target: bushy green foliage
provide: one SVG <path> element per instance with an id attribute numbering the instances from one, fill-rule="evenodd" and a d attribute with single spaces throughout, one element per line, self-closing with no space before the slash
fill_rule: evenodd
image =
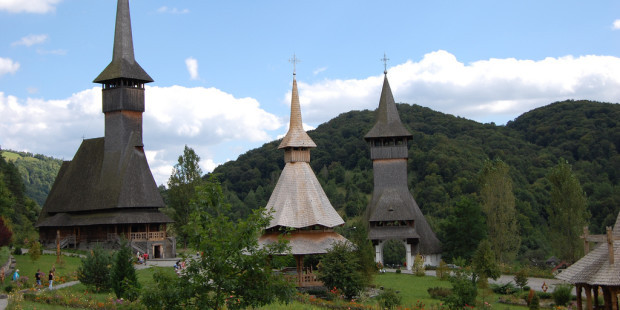
<path id="1" fill-rule="evenodd" d="M 33 263 L 39 259 L 42 253 L 41 244 L 37 241 L 35 240 L 30 242 L 29 251 L 28 249 L 28 254 L 30 258 Z"/>
<path id="2" fill-rule="evenodd" d="M 261 247 L 258 246 L 258 238 L 271 219 L 264 214 L 264 209 L 254 210 L 247 219 L 234 221 L 229 218 L 230 206 L 226 201 L 220 185 L 214 177 L 196 187 L 190 206 L 191 213 L 188 224 L 184 227 L 190 246 L 201 252 L 200 257 L 188 259 L 187 267 L 177 281 L 172 282 L 178 287 L 173 289 L 178 295 L 160 294 L 148 294 L 149 303 L 156 305 L 163 305 L 169 302 L 166 298 L 173 298 L 177 304 L 182 305 L 186 308 L 239 309 L 262 306 L 278 300 L 285 302 L 291 300 L 295 289 L 280 275 L 273 272 L 268 257 L 286 253 L 290 250 L 283 241 Z M 160 277 L 156 282 L 166 280 Z"/>
<path id="3" fill-rule="evenodd" d="M 167 205 L 170 209 L 171 216 L 174 221 L 173 228 L 176 233 L 178 242 L 182 243 L 186 248 L 188 236 L 184 229 L 185 225 L 189 222 L 191 213 L 190 206 L 190 201 L 195 192 L 195 187 L 199 185 L 202 181 L 202 171 L 199 165 L 200 158 L 193 149 L 185 145 L 183 155 L 179 156 L 177 164 L 174 167 L 171 175 L 168 181 Z"/>
<path id="4" fill-rule="evenodd" d="M 478 204 L 472 196 L 461 196 L 452 209 L 448 213 L 448 217 L 439 226 L 439 237 L 442 241 L 442 249 L 444 253 L 443 257 L 450 262 L 457 257 L 461 257 L 467 260 L 471 259 L 478 244 L 486 235 L 485 216 L 479 203 Z M 462 233 L 467 230 L 467 233 Z"/>
<path id="5" fill-rule="evenodd" d="M 450 270 L 445 261 L 441 260 L 440 261 L 439 265 L 436 270 L 436 275 L 439 279 L 444 280 L 448 279 L 450 275 Z"/>
<path id="6" fill-rule="evenodd" d="M 475 281 L 470 271 L 464 270 L 457 273 L 450 279 L 452 286 L 452 294 L 446 297 L 445 301 L 447 306 L 451 309 L 462 309 L 468 305 L 473 306 L 475 305 L 477 293 L 477 289 Z"/>
<path id="7" fill-rule="evenodd" d="M 117 298 L 129 299 L 134 297 L 135 289 L 140 289 L 140 283 L 138 282 L 135 270 L 133 266 L 134 260 L 131 249 L 127 240 L 123 238 L 121 241 L 121 248 L 114 254 L 113 265 L 111 269 L 110 278 L 112 288 Z"/>
<path id="8" fill-rule="evenodd" d="M 358 259 L 359 266 L 359 270 L 364 280 L 362 285 L 365 286 L 370 285 L 377 270 L 377 265 L 375 262 L 375 258 L 374 247 L 368 237 L 368 230 L 366 224 L 362 218 L 357 218 L 356 220 L 348 221 L 344 227 L 335 229 L 342 235 L 354 244 L 354 249 L 355 255 Z"/>
<path id="9" fill-rule="evenodd" d="M 142 292 L 141 301 L 148 309 L 159 309 L 180 310 L 188 308 L 185 304 L 189 302 L 191 295 L 189 288 L 181 284 L 181 279 L 177 276 L 166 273 L 158 269 L 153 275 L 153 281 L 154 285 L 148 287 Z"/>
<path id="10" fill-rule="evenodd" d="M 513 278 L 517 286 L 523 290 L 525 286 L 526 287 L 528 283 L 528 269 L 526 268 L 521 268 L 520 270 L 515 273 L 514 278 Z"/>
<path id="11" fill-rule="evenodd" d="M 487 278 L 497 279 L 500 275 L 500 271 L 499 267 L 496 262 L 494 253 L 491 248 L 491 245 L 489 241 L 485 239 L 479 244 L 477 249 L 472 260 L 472 265 L 475 275 L 485 281 L 487 281 Z"/>
<path id="12" fill-rule="evenodd" d="M 536 310 L 540 309 L 540 298 L 538 294 L 533 294 L 533 295 L 528 305 L 528 309 L 531 310 Z"/>
<path id="13" fill-rule="evenodd" d="M 381 309 L 394 309 L 399 306 L 401 305 L 402 299 L 402 298 L 394 289 L 390 288 L 385 288 L 377 297 L 378 302 Z"/>
<path id="14" fill-rule="evenodd" d="M 512 282 L 509 282 L 505 284 L 490 284 L 490 287 L 493 292 L 497 294 L 505 295 L 509 295 L 514 293 L 517 292 L 517 289 Z"/>
<path id="15" fill-rule="evenodd" d="M 559 306 L 566 306 L 570 302 L 571 298 L 572 285 L 566 284 L 557 284 L 554 289 L 553 293 L 551 294 L 555 304 Z"/>
<path id="16" fill-rule="evenodd" d="M 428 288 L 427 292 L 428 292 L 432 299 L 437 299 L 443 300 L 447 297 L 452 294 L 452 290 L 450 288 L 440 287 L 431 287 L 433 288 Z"/>
<path id="17" fill-rule="evenodd" d="M 318 276 L 318 279 L 324 283 L 327 288 L 336 288 L 342 292 L 349 299 L 358 295 L 364 286 L 364 278 L 360 270 L 359 259 L 349 243 L 342 242 L 335 242 L 332 247 L 322 258 L 320 264 L 321 265 Z"/>
<path id="18" fill-rule="evenodd" d="M 77 274 L 78 280 L 85 285 L 99 291 L 107 291 L 111 289 L 110 272 L 112 263 L 112 259 L 109 253 L 100 246 L 98 244 L 85 259 L 84 257 L 80 267 L 78 267 Z"/>
<path id="19" fill-rule="evenodd" d="M 414 262 L 412 270 L 415 276 L 425 276 L 425 270 L 423 257 L 419 254 L 417 254 L 414 259 Z"/>

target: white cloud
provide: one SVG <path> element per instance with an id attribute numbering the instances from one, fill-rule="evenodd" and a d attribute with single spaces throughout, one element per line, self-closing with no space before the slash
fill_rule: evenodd
<path id="1" fill-rule="evenodd" d="M 313 72 L 313 75 L 318 75 L 318 74 L 323 72 L 327 70 L 327 67 L 322 67 L 317 69 L 316 68 Z"/>
<path id="2" fill-rule="evenodd" d="M 10 46 L 19 46 L 21 45 L 29 47 L 36 44 L 41 44 L 47 41 L 49 37 L 48 36 L 47 34 L 40 34 L 36 35 L 34 34 L 30 34 L 30 35 L 23 37 L 18 41 L 13 42 Z"/>
<path id="3" fill-rule="evenodd" d="M 388 78 L 396 101 L 425 106 L 435 110 L 485 122 L 492 120 L 504 123 L 527 111 L 556 101 L 568 99 L 585 99 L 609 102 L 617 102 L 620 98 L 620 58 L 609 56 L 593 56 L 546 58 L 542 60 L 493 59 L 477 61 L 467 64 L 458 61 L 454 55 L 442 50 L 426 54 L 419 62 L 409 61 L 388 69 Z M 312 84 L 298 82 L 304 121 L 314 124 L 319 124 L 349 110 L 376 109 L 381 91 L 383 75 L 379 75 L 359 80 L 326 80 Z M 285 99 L 286 103 L 290 103 L 290 92 Z"/>
<path id="4" fill-rule="evenodd" d="M 186 14 L 190 12 L 189 9 L 167 8 L 169 7 L 166 6 L 162 6 L 156 11 L 159 13 L 179 14 Z"/>
<path id="5" fill-rule="evenodd" d="M 201 164 L 204 172 L 210 171 L 224 160 L 217 160 L 218 156 L 224 158 L 235 157 L 248 149 L 243 149 L 234 154 L 226 153 L 221 155 L 223 145 L 231 141 L 252 144 L 267 142 L 274 138 L 267 132 L 281 128 L 282 124 L 278 117 L 263 110 L 254 98 L 238 98 L 214 88 L 188 88 L 180 86 L 162 87 L 146 87 L 146 111 L 143 116 L 144 140 L 150 167 L 158 184 L 165 184 L 178 157 L 186 144 L 191 147 L 202 157 Z M 101 87 L 93 87 L 60 100 L 22 99 L 0 92 L 0 114 L 3 120 L 0 124 L 0 144 L 2 148 L 31 151 L 61 158 L 71 159 L 77 150 L 83 138 L 103 137 L 104 119 L 101 110 Z"/>
<path id="6" fill-rule="evenodd" d="M 0 77 L 5 74 L 9 73 L 13 74 L 14 73 L 19 69 L 20 65 L 18 62 L 16 62 L 9 58 L 4 58 L 0 57 Z"/>
<path id="7" fill-rule="evenodd" d="M 0 11 L 7 11 L 11 13 L 37 13 L 42 14 L 56 11 L 55 10 L 55 5 L 62 1 L 60 0 L 0 0 Z"/>
<path id="8" fill-rule="evenodd" d="M 198 68 L 198 62 L 195 58 L 191 57 L 190 57 L 185 60 L 185 62 L 186 66 L 191 79 L 193 80 L 197 80 L 199 79 Z"/>
<path id="9" fill-rule="evenodd" d="M 615 19 L 617 20 L 614 20 L 612 28 L 615 30 L 616 30 L 620 29 L 620 19 Z"/>

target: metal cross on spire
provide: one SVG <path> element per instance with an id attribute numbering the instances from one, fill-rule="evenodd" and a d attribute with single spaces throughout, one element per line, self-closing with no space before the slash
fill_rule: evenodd
<path id="1" fill-rule="evenodd" d="M 293 56 L 293 57 L 289 59 L 289 62 L 293 64 L 294 68 L 294 70 L 293 74 L 296 75 L 296 64 L 302 61 L 300 60 L 296 57 L 295 52 Z"/>
<path id="2" fill-rule="evenodd" d="M 389 60 L 386 56 L 385 51 L 384 53 L 384 57 L 381 59 L 380 60 L 384 62 L 384 74 L 387 74 L 387 61 Z"/>

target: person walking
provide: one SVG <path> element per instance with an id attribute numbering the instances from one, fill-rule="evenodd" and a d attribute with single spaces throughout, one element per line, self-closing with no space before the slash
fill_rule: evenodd
<path id="1" fill-rule="evenodd" d="M 41 281 L 42 273 L 41 274 L 40 269 L 37 269 L 37 272 L 35 273 L 35 277 L 37 285 L 40 286 L 42 285 Z"/>
<path id="2" fill-rule="evenodd" d="M 19 273 L 19 269 L 16 269 L 16 270 L 13 275 L 12 280 L 14 281 L 18 281 L 20 277 Z"/>
<path id="3" fill-rule="evenodd" d="M 49 280 L 49 290 L 52 290 L 53 288 L 54 271 L 50 269 L 48 278 Z"/>

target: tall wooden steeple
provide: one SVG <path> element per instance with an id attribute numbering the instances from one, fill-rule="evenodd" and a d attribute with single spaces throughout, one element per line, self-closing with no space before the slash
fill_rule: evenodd
<path id="1" fill-rule="evenodd" d="M 376 254 L 376 261 L 383 263 L 383 242 L 392 239 L 402 240 L 407 250 L 407 269 L 411 268 L 414 256 L 418 253 L 427 256 L 427 264 L 435 264 L 439 262 L 440 245 L 439 241 L 430 227 L 409 190 L 407 182 L 408 141 L 412 139 L 412 134 L 405 128 L 400 119 L 388 80 L 386 69 L 378 108 L 376 112 L 377 119 L 375 124 L 364 138 L 368 142 L 370 149 L 370 155 L 373 162 L 374 188 L 371 201 L 368 207 L 369 233 L 369 238 L 375 246 Z"/>

